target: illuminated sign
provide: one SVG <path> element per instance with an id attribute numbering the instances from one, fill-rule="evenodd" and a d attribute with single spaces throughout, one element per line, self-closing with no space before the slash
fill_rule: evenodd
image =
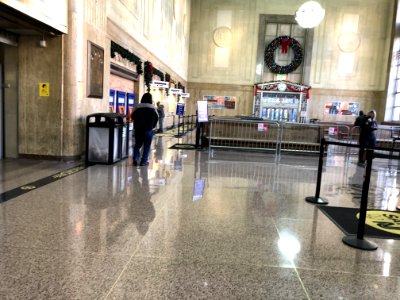
<path id="1" fill-rule="evenodd" d="M 152 81 L 150 84 L 151 87 L 165 88 L 169 88 L 169 82 L 163 81 Z"/>
<path id="2" fill-rule="evenodd" d="M 189 98 L 190 97 L 190 93 L 181 93 L 181 97 L 184 98 Z"/>
<path id="3" fill-rule="evenodd" d="M 181 94 L 182 93 L 182 89 L 171 88 L 169 91 L 171 92 L 169 93 L 176 94 Z"/>

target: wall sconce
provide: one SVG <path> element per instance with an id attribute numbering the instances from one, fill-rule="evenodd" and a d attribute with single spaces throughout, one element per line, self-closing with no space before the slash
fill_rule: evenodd
<path id="1" fill-rule="evenodd" d="M 43 35 L 41 40 L 39 42 L 39 46 L 43 48 L 46 48 L 47 47 L 47 43 L 45 39 L 44 40 L 44 35 Z"/>
<path id="2" fill-rule="evenodd" d="M 309 1 L 304 3 L 300 6 L 300 7 L 296 12 L 296 14 L 295 19 L 300 26 L 304 28 L 312 28 L 318 26 L 323 19 L 325 15 L 325 11 L 319 3 L 315 1 Z"/>

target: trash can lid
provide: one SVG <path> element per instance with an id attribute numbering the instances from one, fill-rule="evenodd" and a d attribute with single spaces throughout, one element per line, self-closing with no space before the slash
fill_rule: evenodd
<path id="1" fill-rule="evenodd" d="M 117 113 L 95 113 L 87 116 L 87 123 L 104 123 L 123 124 L 124 122 L 123 120 L 124 116 Z M 89 121 L 93 119 L 93 117 L 95 121 Z"/>
<path id="2" fill-rule="evenodd" d="M 95 116 L 101 117 L 112 118 L 116 118 L 120 116 L 118 113 L 96 113 L 88 115 L 88 117 L 97 117 Z"/>

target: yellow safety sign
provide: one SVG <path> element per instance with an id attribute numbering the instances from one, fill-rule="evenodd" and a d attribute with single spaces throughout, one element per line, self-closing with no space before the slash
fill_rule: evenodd
<path id="1" fill-rule="evenodd" d="M 50 94 L 50 87 L 49 83 L 39 83 L 39 96 L 44 97 L 48 97 Z"/>

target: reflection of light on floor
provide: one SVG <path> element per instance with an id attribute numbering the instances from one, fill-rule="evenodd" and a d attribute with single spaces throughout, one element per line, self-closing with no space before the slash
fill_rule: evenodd
<path id="1" fill-rule="evenodd" d="M 384 276 L 390 276 L 391 259 L 391 254 L 387 252 L 385 252 L 384 255 L 384 260 L 382 274 Z"/>
<path id="2" fill-rule="evenodd" d="M 301 247 L 300 243 L 296 237 L 286 232 L 282 232 L 284 233 L 280 234 L 280 238 L 278 242 L 278 246 L 281 253 L 286 257 L 291 260 L 293 260 L 300 251 Z"/>

